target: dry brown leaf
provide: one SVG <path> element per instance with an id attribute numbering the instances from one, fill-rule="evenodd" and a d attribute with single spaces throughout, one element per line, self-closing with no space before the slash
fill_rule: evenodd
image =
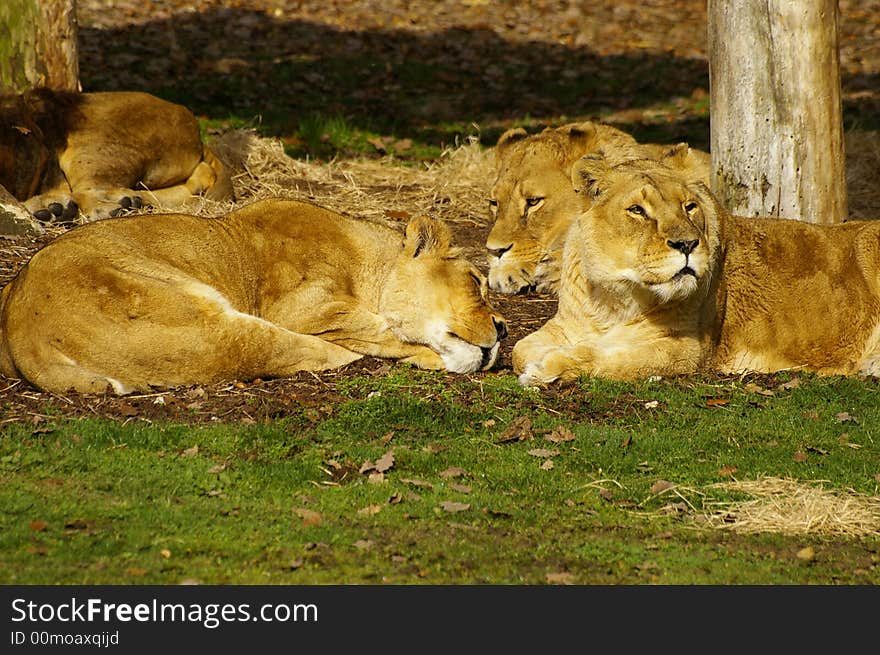
<path id="1" fill-rule="evenodd" d="M 377 460 L 375 464 L 375 470 L 378 472 L 383 473 L 393 467 L 394 463 L 394 458 L 393 449 L 388 451 Z"/>
<path id="2" fill-rule="evenodd" d="M 180 453 L 180 457 L 191 457 L 195 456 L 199 453 L 199 449 L 198 445 L 195 445 L 190 448 L 185 449 Z"/>
<path id="3" fill-rule="evenodd" d="M 293 512 L 302 519 L 302 523 L 303 527 L 319 526 L 322 522 L 322 517 L 320 513 L 306 508 L 294 508 Z"/>
<path id="4" fill-rule="evenodd" d="M 555 572 L 546 574 L 546 581 L 551 584 L 571 585 L 575 583 L 575 575 L 569 572 Z"/>
<path id="5" fill-rule="evenodd" d="M 706 407 L 722 407 L 728 405 L 730 401 L 728 399 L 718 398 L 711 398 L 706 400 Z"/>
<path id="6" fill-rule="evenodd" d="M 464 476 L 467 472 L 465 470 L 459 467 L 450 467 L 439 473 L 440 477 L 448 479 L 453 478 Z"/>
<path id="7" fill-rule="evenodd" d="M 521 416 L 514 419 L 496 439 L 496 443 L 507 443 L 517 441 L 533 440 L 532 426 L 530 418 L 525 416 Z"/>
<path id="8" fill-rule="evenodd" d="M 444 511 L 449 512 L 459 512 L 464 511 L 470 508 L 470 504 L 453 501 L 441 501 L 440 506 Z"/>
<path id="9" fill-rule="evenodd" d="M 400 482 L 408 484 L 419 487 L 430 488 L 432 489 L 434 487 L 433 483 L 418 479 L 401 478 Z"/>
<path id="10" fill-rule="evenodd" d="M 795 378 L 787 382 L 783 383 L 778 386 L 778 389 L 783 390 L 789 390 L 799 388 L 800 384 L 800 378 Z"/>
<path id="11" fill-rule="evenodd" d="M 33 531 L 38 531 L 36 532 L 45 531 L 49 525 L 45 522 L 40 520 L 30 521 L 29 528 Z"/>
<path id="12" fill-rule="evenodd" d="M 149 572 L 145 569 L 137 567 L 131 567 L 127 569 L 128 575 L 139 577 L 146 575 Z"/>
<path id="13" fill-rule="evenodd" d="M 654 483 L 650 489 L 651 493 L 655 495 L 667 490 L 675 487 L 675 484 L 666 480 L 661 479 Z"/>
<path id="14" fill-rule="evenodd" d="M 847 412 L 840 412 L 835 415 L 835 419 L 839 422 L 843 423 L 844 422 L 850 422 L 857 423 L 856 419 Z"/>
<path id="15" fill-rule="evenodd" d="M 573 432 L 567 427 L 563 425 L 556 425 L 549 435 L 544 436 L 545 440 L 555 443 L 559 443 L 572 441 L 576 438 Z"/>
<path id="16" fill-rule="evenodd" d="M 813 560 L 815 557 L 815 552 L 813 548 L 808 546 L 799 550 L 796 554 L 797 558 L 802 560 L 809 561 Z"/>
<path id="17" fill-rule="evenodd" d="M 793 461 L 801 463 L 804 462 L 808 459 L 808 455 L 802 451 L 796 451 L 792 456 Z"/>
<path id="18" fill-rule="evenodd" d="M 472 489 L 470 486 L 456 483 L 450 483 L 448 487 L 458 492 L 467 494 L 471 493 Z"/>
<path id="19" fill-rule="evenodd" d="M 545 470 L 552 470 L 554 467 L 554 463 L 552 459 L 547 459 L 540 465 L 540 469 Z"/>
<path id="20" fill-rule="evenodd" d="M 172 553 L 169 549 L 165 548 L 160 550 L 160 555 L 165 559 L 169 559 L 172 557 Z"/>
<path id="21" fill-rule="evenodd" d="M 536 449 L 532 449 L 526 452 L 532 456 L 545 458 L 552 457 L 559 455 L 560 451 L 555 449 L 546 449 L 538 448 Z"/>
<path id="22" fill-rule="evenodd" d="M 360 515 L 374 515 L 381 511 L 382 507 L 381 505 L 370 505 L 360 509 L 356 512 Z"/>
<path id="23" fill-rule="evenodd" d="M 736 466 L 730 465 L 727 465 L 718 470 L 718 475 L 725 477 L 732 477 L 738 470 Z"/>
<path id="24" fill-rule="evenodd" d="M 354 542 L 354 547 L 360 550 L 371 550 L 374 544 L 373 540 L 364 539 L 360 539 Z"/>
<path id="25" fill-rule="evenodd" d="M 373 484 L 379 484 L 385 482 L 385 477 L 384 473 L 376 471 L 372 471 L 368 476 L 368 483 Z"/>

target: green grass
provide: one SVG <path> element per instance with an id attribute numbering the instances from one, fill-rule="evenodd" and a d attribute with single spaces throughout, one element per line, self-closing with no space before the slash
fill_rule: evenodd
<path id="1" fill-rule="evenodd" d="M 760 390 L 736 380 L 679 380 L 625 384 L 585 380 L 575 389 L 552 395 L 520 388 L 512 376 L 490 375 L 476 381 L 396 367 L 384 378 L 353 378 L 340 383 L 336 391 L 348 399 L 318 420 L 305 420 L 306 407 L 268 424 L 169 425 L 64 419 L 56 406 L 47 406 L 48 429 L 7 423 L 0 439 L 0 551 L 0 584 L 173 584 L 192 579 L 206 583 L 539 584 L 558 579 L 585 584 L 880 584 L 880 537 L 763 534 L 747 535 L 706 527 L 694 519 L 713 502 L 734 500 L 737 495 L 712 485 L 731 479 L 748 480 L 771 476 L 822 482 L 829 489 L 876 495 L 880 486 L 880 385 L 859 380 L 803 377 L 796 388 L 779 388 L 785 376 Z M 508 424 L 521 416 L 530 419 L 533 440 L 498 443 Z M 391 449 L 395 460 L 379 482 L 360 470 L 365 462 L 375 463 Z M 575 440 L 553 443 L 544 438 L 559 425 L 571 430 Z M 684 498 L 694 509 L 666 515 L 661 509 Z M 661 479 L 675 484 L 676 492 L 652 493 L 652 486 Z M 796 554 L 809 545 L 816 556 L 806 560 Z"/>

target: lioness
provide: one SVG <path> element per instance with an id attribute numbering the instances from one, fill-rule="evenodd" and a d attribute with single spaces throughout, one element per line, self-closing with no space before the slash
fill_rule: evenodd
<path id="1" fill-rule="evenodd" d="M 181 214 L 158 214 L 99 221 L 72 229 L 37 252 L 0 294 L 0 372 L 9 377 L 23 378 L 42 390 L 99 393 L 111 388 L 115 393 L 226 380 L 286 376 L 296 371 L 338 368 L 367 355 L 399 359 L 424 368 L 471 372 L 492 367 L 508 328 L 487 301 L 488 283 L 480 271 L 449 246 L 450 230 L 445 224 L 425 217 L 410 220 L 403 236 L 391 228 L 349 218 L 307 203 L 270 199 L 253 203 L 219 218 L 202 218 Z"/>
<path id="2" fill-rule="evenodd" d="M 647 158 L 654 159 L 674 157 L 678 164 L 709 181 L 710 159 L 707 153 L 691 149 L 686 145 L 640 144 L 630 135 L 609 125 L 590 122 L 581 122 L 548 129 L 530 136 L 521 127 L 508 130 L 500 137 L 495 147 L 497 177 L 491 189 L 489 203 L 494 222 L 486 242 L 489 258 L 489 281 L 491 289 L 506 294 L 516 294 L 530 291 L 555 292 L 559 278 L 559 261 L 566 231 L 579 211 L 586 208 L 584 199 L 576 193 L 571 183 L 571 167 L 582 156 L 600 151 L 612 161 Z"/>
<path id="3" fill-rule="evenodd" d="M 512 360 L 521 383 L 529 386 L 572 380 L 583 373 L 601 377 L 625 379 L 706 371 L 729 373 L 806 370 L 824 374 L 880 375 L 880 222 L 867 221 L 825 226 L 790 220 L 736 217 L 725 211 L 703 183 L 656 162 L 630 162 L 611 166 L 600 158 L 587 157 L 574 166 L 573 182 L 592 198 L 592 206 L 578 216 L 565 242 L 557 313 L 543 327 L 514 344 Z"/>
<path id="4" fill-rule="evenodd" d="M 0 96 L 0 184 L 41 221 L 61 220 L 72 221 L 81 213 L 87 221 L 105 217 L 145 203 L 176 209 L 194 195 L 203 194 L 212 199 L 225 200 L 232 197 L 231 173 L 202 141 L 196 119 L 188 109 L 146 93 L 130 92 L 75 93 L 40 88 L 21 94 Z"/>

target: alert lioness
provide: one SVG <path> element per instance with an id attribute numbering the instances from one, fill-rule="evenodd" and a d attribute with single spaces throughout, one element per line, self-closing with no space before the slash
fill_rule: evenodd
<path id="1" fill-rule="evenodd" d="M 514 344 L 513 365 L 523 385 L 536 385 L 571 380 L 582 374 L 622 379 L 713 370 L 726 373 L 772 372 L 784 369 L 808 370 L 822 374 L 880 374 L 880 221 L 852 222 L 828 226 L 788 220 L 736 217 L 726 212 L 702 183 L 656 162 L 631 162 L 612 166 L 598 158 L 586 158 L 574 166 L 573 182 L 592 198 L 592 206 L 578 216 L 569 233 L 564 248 L 558 311 L 543 327 Z"/>
<path id="2" fill-rule="evenodd" d="M 492 367 L 507 325 L 488 303 L 485 277 L 449 245 L 450 231 L 446 224 L 424 217 L 410 220 L 403 236 L 389 227 L 345 217 L 311 204 L 272 199 L 254 203 L 219 218 L 202 218 L 181 214 L 134 216 L 94 222 L 75 228 L 41 249 L 0 294 L 0 371 L 49 391 L 104 392 L 109 387 L 119 395 L 135 390 L 236 379 L 285 376 L 297 371 L 337 368 L 367 355 L 404 360 L 423 368 L 470 372 Z"/>
<path id="3" fill-rule="evenodd" d="M 0 184 L 40 220 L 74 220 L 80 213 L 88 220 L 105 217 L 143 203 L 176 209 L 193 196 L 203 194 L 212 199 L 223 200 L 233 197 L 229 170 L 202 142 L 196 118 L 187 108 L 141 92 L 73 93 L 40 88 L 21 94 L 0 96 Z"/>
<path id="4" fill-rule="evenodd" d="M 495 149 L 497 174 L 490 193 L 490 207 L 494 222 L 486 242 L 489 258 L 489 281 L 491 289 L 506 294 L 515 294 L 529 291 L 554 292 L 558 284 L 560 257 L 566 231 L 579 211 L 586 208 L 585 199 L 577 194 L 571 183 L 571 167 L 583 155 L 599 152 L 612 161 L 647 158 L 654 159 L 675 159 L 675 165 L 686 169 L 708 181 L 710 166 L 709 154 L 680 145 L 640 144 L 630 135 L 607 124 L 581 122 L 548 129 L 530 136 L 521 128 L 508 129 L 498 140 Z"/>

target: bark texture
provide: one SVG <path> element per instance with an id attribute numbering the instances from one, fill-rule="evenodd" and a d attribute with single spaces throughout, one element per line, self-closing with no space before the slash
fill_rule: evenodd
<path id="1" fill-rule="evenodd" d="M 77 39 L 76 0 L 3 0 L 0 4 L 0 93 L 18 93 L 37 85 L 66 90 L 80 90 Z"/>
<path id="2" fill-rule="evenodd" d="M 846 219 L 848 211 L 846 189 L 838 40 L 838 9 L 836 0 L 708 0 L 711 122 L 710 135 L 714 177 L 712 190 L 731 212 L 745 216 L 772 216 L 818 223 L 837 223 Z"/>

